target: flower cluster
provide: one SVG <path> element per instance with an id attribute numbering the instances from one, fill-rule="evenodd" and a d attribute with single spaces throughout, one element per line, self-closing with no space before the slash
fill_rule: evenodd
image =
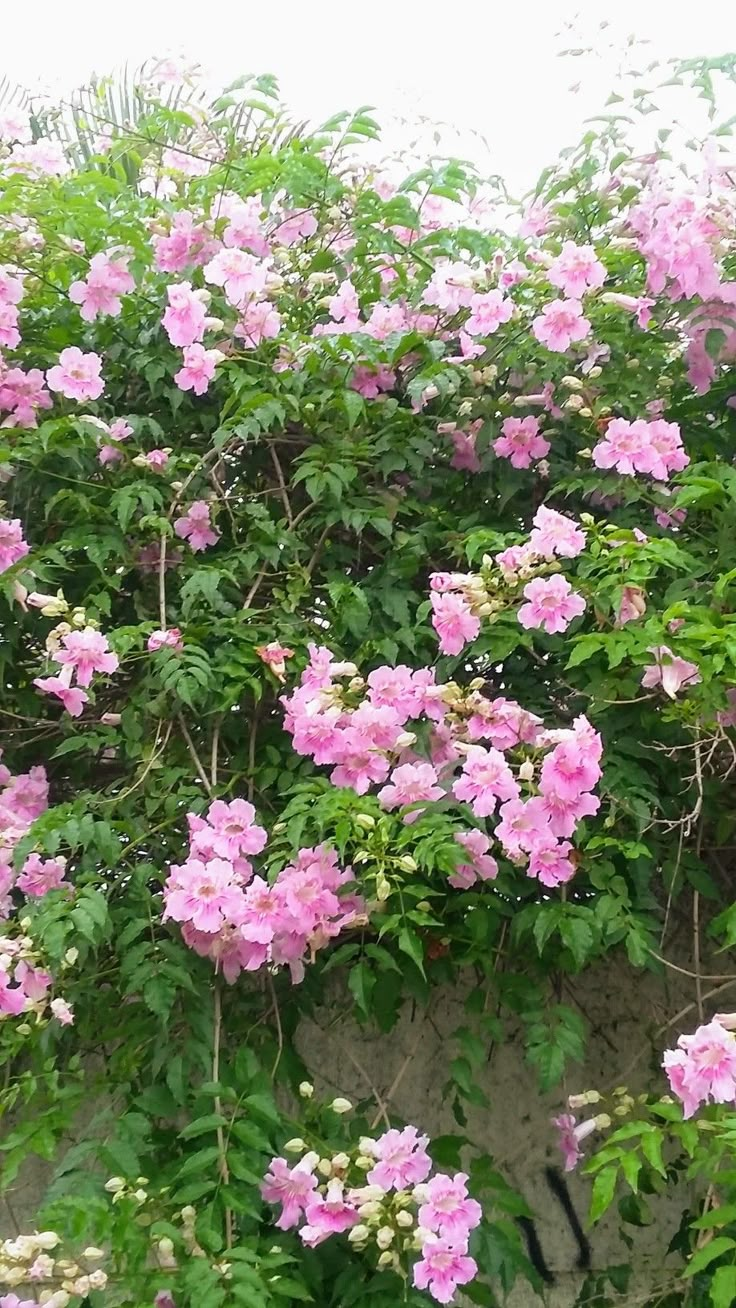
<path id="1" fill-rule="evenodd" d="M 23 528 L 19 519 L 6 519 L 0 517 L 0 574 L 8 569 L 27 555 L 30 547 L 23 537 Z"/>
<path id="2" fill-rule="evenodd" d="M 132 292 L 135 288 L 135 281 L 127 268 L 127 257 L 123 252 L 97 253 L 92 257 L 86 278 L 72 283 L 69 289 L 69 296 L 72 302 L 80 306 L 80 315 L 86 322 L 92 322 L 99 315 L 119 316 L 122 306 L 120 296 Z"/>
<path id="3" fill-rule="evenodd" d="M 323 845 L 300 850 L 294 863 L 282 869 L 272 886 L 255 873 L 249 856 L 263 851 L 267 841 L 266 831 L 255 823 L 255 810 L 246 800 L 215 801 L 204 818 L 189 813 L 190 847 L 186 862 L 172 867 L 164 888 L 165 917 L 181 923 L 184 940 L 196 952 L 211 959 L 229 982 L 233 982 L 242 970 L 253 971 L 265 965 L 288 966 L 295 983 L 303 978 L 305 955 L 312 956 L 347 926 L 354 925 L 363 913 L 362 900 L 346 891 L 353 879 L 351 868 L 339 869 L 335 851 Z"/>
<path id="4" fill-rule="evenodd" d="M 309 664 L 292 694 L 282 698 L 296 751 L 312 756 L 317 764 L 333 764 L 332 782 L 364 794 L 372 784 L 379 784 L 378 801 L 385 809 L 405 809 L 404 822 L 414 821 L 426 804 L 451 796 L 469 806 L 477 819 L 500 815 L 494 834 L 507 857 L 550 887 L 571 879 L 576 870 L 570 839 L 580 819 L 597 812 L 600 800 L 591 793 L 600 778 L 601 739 L 584 717 L 577 718 L 571 729 L 544 732 L 540 719 L 504 696 L 491 700 L 479 692 L 482 681 L 463 692 L 453 683 L 436 685 L 432 670 L 379 667 L 362 680 L 353 664 L 338 663 L 327 649 L 311 646 Z M 452 884 L 467 885 L 496 876 L 497 866 L 489 851 L 489 839 L 481 830 L 456 837 L 471 858 L 461 862 Z M 405 727 L 413 718 L 428 720 L 431 762 L 411 751 L 417 735 Z M 530 792 L 523 798 L 522 785 Z"/>
<path id="5" fill-rule="evenodd" d="M 479 1269 L 467 1250 L 470 1236 L 483 1217 L 480 1205 L 468 1195 L 466 1174 L 432 1173 L 432 1162 L 427 1149 L 430 1140 L 412 1125 L 400 1130 L 391 1128 L 375 1139 L 364 1136 L 355 1151 L 322 1158 L 317 1150 L 308 1151 L 302 1139 L 287 1142 L 286 1151 L 303 1154 L 294 1166 L 281 1157 L 273 1158 L 260 1190 L 267 1202 L 282 1206 L 276 1225 L 282 1231 L 298 1226 L 300 1238 L 309 1247 L 315 1247 L 331 1237 L 345 1233 L 351 1246 L 358 1251 L 377 1250 L 379 1268 L 390 1267 L 402 1273 L 408 1263 L 415 1288 L 428 1291 L 438 1303 L 450 1304 L 458 1288 L 472 1280 Z"/>
<path id="6" fill-rule="evenodd" d="M 72 622 L 62 622 L 48 634 L 46 646 L 50 660 L 60 666 L 60 671 L 50 676 L 35 678 L 33 684 L 44 693 L 58 698 L 72 718 L 80 716 L 89 698 L 87 691 L 95 674 L 110 675 L 120 666 L 118 656 L 110 650 L 107 638 L 92 625 L 87 624 L 83 610 L 75 610 L 70 614 Z"/>
<path id="7" fill-rule="evenodd" d="M 649 422 L 641 419 L 631 422 L 618 418 L 608 421 L 604 439 L 595 446 L 592 453 L 593 461 L 597 467 L 604 469 L 614 469 L 625 475 L 633 475 L 637 472 L 647 474 L 659 482 L 665 482 L 673 472 L 683 470 L 689 462 L 689 457 L 683 448 L 679 425 L 659 418 Z"/>
<path id="8" fill-rule="evenodd" d="M 94 1291 L 104 1290 L 108 1280 L 107 1274 L 97 1265 L 105 1256 L 103 1250 L 89 1245 L 76 1258 L 59 1256 L 60 1235 L 54 1231 L 48 1230 L 4 1240 L 0 1246 L 0 1283 L 11 1287 L 32 1286 L 39 1299 L 20 1299 L 13 1293 L 0 1296 L 0 1308 L 35 1308 L 38 1302 L 46 1308 L 67 1308 L 73 1296 L 84 1298 Z"/>

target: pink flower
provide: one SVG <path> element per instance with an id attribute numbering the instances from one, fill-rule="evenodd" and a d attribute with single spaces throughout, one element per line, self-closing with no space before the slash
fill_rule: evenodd
<path id="1" fill-rule="evenodd" d="M 266 290 L 270 263 L 268 259 L 263 260 L 236 248 L 224 248 L 204 267 L 204 277 L 207 282 L 222 287 L 229 303 L 237 307 L 242 307 L 248 297 L 260 298 Z"/>
<path id="2" fill-rule="evenodd" d="M 594 751 L 586 748 L 584 740 L 576 737 L 559 742 L 543 760 L 540 778 L 540 791 L 544 797 L 552 794 L 567 802 L 574 802 L 581 793 L 589 791 L 596 785 L 601 775 L 598 757 Z"/>
<path id="3" fill-rule="evenodd" d="M 328 1181 L 325 1196 L 318 1195 L 308 1199 L 306 1206 L 306 1224 L 299 1233 L 303 1242 L 310 1248 L 316 1247 L 331 1235 L 342 1233 L 358 1223 L 360 1219 L 356 1207 L 345 1200 L 343 1182 L 334 1178 Z"/>
<path id="4" fill-rule="evenodd" d="M 585 611 L 585 601 L 581 595 L 573 591 L 567 579 L 558 574 L 545 578 L 535 578 L 524 587 L 523 594 L 528 602 L 519 609 L 517 617 L 519 622 L 525 629 L 542 628 L 549 633 L 564 632 L 572 621 Z"/>
<path id="5" fill-rule="evenodd" d="M 731 1032 L 726 1030 L 715 1017 L 710 1023 L 701 1026 L 691 1035 L 681 1035 L 678 1040 L 678 1049 L 665 1051 L 663 1061 L 672 1091 L 683 1101 L 683 1114 L 686 1119 L 693 1115 L 701 1103 L 736 1103 L 736 1040 Z"/>
<path id="6" fill-rule="evenodd" d="M 104 382 L 100 375 L 102 360 L 100 356 L 93 352 L 84 354 L 78 347 L 69 347 L 61 351 L 58 364 L 47 371 L 46 378 L 48 387 L 70 399 L 80 401 L 97 399 L 104 391 Z"/>
<path id="7" fill-rule="evenodd" d="M 17 885 L 27 896 L 36 897 L 42 897 L 52 890 L 68 887 L 68 883 L 64 881 L 66 862 L 64 858 L 43 859 L 37 854 L 31 854 L 27 858 L 17 879 Z"/>
<path id="8" fill-rule="evenodd" d="M 84 706 L 90 698 L 83 689 L 71 686 L 72 668 L 68 667 L 63 669 L 60 675 L 34 679 L 33 684 L 43 693 L 55 696 L 60 699 L 66 711 L 73 717 L 77 717 L 81 715 Z"/>
<path id="9" fill-rule="evenodd" d="M 154 449 L 143 456 L 148 467 L 155 471 L 162 471 L 166 466 L 170 457 L 169 452 L 165 449 Z"/>
<path id="10" fill-rule="evenodd" d="M 590 332 L 591 324 L 583 315 L 582 305 L 578 299 L 557 299 L 544 305 L 541 314 L 532 321 L 532 331 L 537 340 L 544 344 L 553 352 L 565 352 L 573 342 L 581 341 Z"/>
<path id="11" fill-rule="evenodd" d="M 420 1290 L 428 1290 L 433 1298 L 442 1304 L 450 1304 L 459 1285 L 464 1285 L 473 1279 L 479 1269 L 473 1258 L 467 1255 L 467 1244 L 458 1246 L 446 1239 L 428 1236 L 422 1247 L 422 1258 L 413 1265 L 413 1285 Z"/>
<path id="12" fill-rule="evenodd" d="M 62 998 L 57 998 L 52 1000 L 49 1006 L 52 1013 L 56 1020 L 63 1026 L 74 1024 L 74 1014 L 70 1005 Z"/>
<path id="13" fill-rule="evenodd" d="M 618 607 L 615 625 L 619 628 L 631 621 L 641 618 L 646 611 L 646 596 L 641 587 L 632 584 L 623 586 Z"/>
<path id="14" fill-rule="evenodd" d="M 639 455 L 636 464 L 638 471 L 651 475 L 656 480 L 665 482 L 672 472 L 680 471 L 686 467 L 690 461 L 683 447 L 679 425 L 675 423 L 670 423 L 660 418 L 647 423 L 648 435 L 647 443 Z"/>
<path id="15" fill-rule="evenodd" d="M 107 638 L 92 627 L 87 627 L 79 631 L 72 631 L 63 636 L 61 642 L 62 648 L 51 654 L 52 661 L 75 669 L 78 686 L 88 687 L 95 672 L 109 674 L 115 672 L 119 664 L 118 656 L 109 650 Z"/>
<path id="16" fill-rule="evenodd" d="M 365 398 L 374 399 L 384 392 L 390 391 L 396 385 L 396 373 L 383 364 L 375 368 L 359 365 L 354 369 L 350 384 L 350 388 L 356 391 Z"/>
<path id="17" fill-rule="evenodd" d="M 275 640 L 266 645 L 256 647 L 255 652 L 264 663 L 269 666 L 276 677 L 281 682 L 285 681 L 286 661 L 294 656 L 294 651 Z"/>
<path id="18" fill-rule="evenodd" d="M 602 286 L 606 278 L 606 269 L 597 257 L 591 245 L 578 246 L 575 242 L 568 240 L 563 243 L 561 252 L 553 261 L 548 272 L 549 281 L 562 291 L 564 295 L 578 301 L 586 291 Z"/>
<path id="19" fill-rule="evenodd" d="M 25 1011 L 28 1006 L 29 1001 L 23 990 L 18 986 L 11 987 L 11 979 L 7 971 L 0 967 L 0 1013 L 16 1016 Z"/>
<path id="20" fill-rule="evenodd" d="M 485 336 L 495 333 L 499 326 L 509 321 L 512 316 L 514 307 L 512 301 L 506 298 L 500 290 L 492 290 L 481 294 L 473 294 L 470 303 L 470 316 L 464 325 L 465 332 L 472 336 Z"/>
<path id="21" fill-rule="evenodd" d="M 265 340 L 275 338 L 279 333 L 281 326 L 281 317 L 271 303 L 265 300 L 258 301 L 252 300 L 246 304 L 241 321 L 234 327 L 234 336 L 244 340 L 247 348 L 256 348 Z"/>
<path id="22" fill-rule="evenodd" d="M 468 603 L 461 595 L 454 593 L 441 593 L 433 592 L 430 597 L 433 612 L 432 624 L 439 637 L 440 649 L 443 654 L 456 655 L 460 653 L 465 645 L 477 637 L 480 630 L 480 619 L 473 614 Z"/>
<path id="23" fill-rule="evenodd" d="M 70 287 L 69 296 L 73 303 L 80 305 L 80 316 L 87 321 L 93 321 L 97 315 L 107 314 L 117 317 L 121 311 L 120 295 L 131 292 L 135 287 L 135 282 L 127 267 L 127 257 L 115 259 L 104 253 L 97 253 L 91 260 L 88 274 L 86 280 L 75 281 Z"/>
<path id="24" fill-rule="evenodd" d="M 644 671 L 641 681 L 643 688 L 652 689 L 661 686 L 667 696 L 674 699 L 681 689 L 700 682 L 701 678 L 697 665 L 673 654 L 669 647 L 663 645 L 656 647 L 649 647 L 648 651 L 655 656 L 655 664 Z"/>
<path id="25" fill-rule="evenodd" d="M 378 1163 L 367 1173 L 367 1182 L 372 1185 L 379 1185 L 387 1191 L 393 1189 L 400 1190 L 423 1182 L 428 1176 L 432 1166 L 431 1160 L 426 1150 L 429 1140 L 428 1136 L 419 1134 L 416 1127 L 409 1125 L 402 1130 L 390 1129 L 382 1134 L 375 1143 L 373 1151 Z"/>
<path id="26" fill-rule="evenodd" d="M 539 420 L 533 416 L 523 418 L 509 417 L 502 422 L 502 435 L 493 442 L 493 448 L 497 456 L 509 459 L 513 467 L 521 469 L 529 468 L 532 460 L 546 457 L 550 450 L 550 444 L 540 433 Z"/>
<path id="27" fill-rule="evenodd" d="M 195 265 L 206 261 L 212 246 L 212 238 L 206 226 L 195 223 L 194 215 L 185 209 L 174 214 L 169 235 L 159 235 L 154 238 L 155 260 L 156 267 L 161 271 L 172 273 L 179 273 L 189 265 Z"/>
<path id="28" fill-rule="evenodd" d="M 0 301 L 0 345 L 9 349 L 14 349 L 20 344 L 21 336 L 17 326 L 19 317 L 17 308 L 13 305 Z"/>
<path id="29" fill-rule="evenodd" d="M 346 331 L 355 330 L 359 325 L 360 305 L 356 290 L 351 281 L 347 279 L 340 283 L 335 294 L 328 299 L 328 307 L 331 318 L 337 322 L 344 322 Z"/>
<path id="30" fill-rule="evenodd" d="M 467 264 L 459 261 L 443 263 L 437 266 L 424 292 L 424 302 L 453 314 L 461 308 L 470 306 L 473 296 L 472 271 Z"/>
<path id="31" fill-rule="evenodd" d="M 330 779 L 335 786 L 352 788 L 359 794 L 365 794 L 372 783 L 379 783 L 385 781 L 390 769 L 389 762 L 376 747 L 370 737 L 365 731 L 352 727 L 346 727 L 339 736 L 336 751 L 337 765 L 331 774 Z"/>
<path id="32" fill-rule="evenodd" d="M 230 921 L 242 918 L 244 903 L 242 888 L 231 863 L 221 858 L 212 859 L 206 863 L 197 858 L 191 858 L 181 865 L 173 865 L 164 888 L 165 905 L 164 920 L 171 918 L 179 922 L 188 922 L 199 931 L 214 933 Z"/>
<path id="33" fill-rule="evenodd" d="M 44 999 L 52 983 L 51 974 L 22 960 L 16 964 L 14 978 L 21 987 L 24 993 L 32 1003 Z"/>
<path id="34" fill-rule="evenodd" d="M 291 1168 L 282 1157 L 274 1157 L 260 1187 L 263 1198 L 270 1203 L 281 1203 L 282 1211 L 275 1224 L 278 1229 L 287 1230 L 297 1225 L 317 1184 L 317 1178 L 301 1163 Z"/>
<path id="35" fill-rule="evenodd" d="M 208 390 L 210 382 L 215 374 L 216 367 L 224 358 L 222 352 L 216 349 L 207 350 L 200 344 L 196 343 L 185 348 L 183 352 L 183 366 L 174 376 L 175 384 L 183 391 L 193 390 L 196 395 L 202 395 Z"/>
<path id="36" fill-rule="evenodd" d="M 470 745 L 467 749 L 461 776 L 453 783 L 452 792 L 459 801 L 469 803 L 476 817 L 486 817 L 495 812 L 498 802 L 518 798 L 519 787 L 502 753 L 492 748 L 488 750 L 479 745 Z"/>
<path id="37" fill-rule="evenodd" d="M 438 1234 L 441 1238 L 458 1245 L 466 1243 L 471 1230 L 478 1225 L 482 1217 L 482 1207 L 467 1194 L 467 1175 L 461 1172 L 451 1176 L 439 1173 L 432 1177 L 425 1186 L 426 1198 L 419 1208 L 417 1218 L 420 1227 Z"/>
<path id="38" fill-rule="evenodd" d="M 205 501 L 200 500 L 192 503 L 189 507 L 185 515 L 175 520 L 174 525 L 174 530 L 177 536 L 187 540 L 193 552 L 198 552 L 216 544 L 221 534 L 212 527 L 210 519 L 210 505 Z"/>
<path id="39" fill-rule="evenodd" d="M 576 867 L 570 857 L 572 850 L 570 843 L 565 841 L 558 841 L 547 845 L 541 844 L 535 845 L 530 854 L 527 875 L 538 880 L 547 887 L 555 887 L 568 881 L 575 875 Z"/>
<path id="40" fill-rule="evenodd" d="M 592 456 L 595 466 L 604 469 L 613 468 L 625 475 L 634 475 L 648 442 L 648 425 L 643 419 L 632 422 L 622 419 L 614 419 L 607 425 L 605 438 L 594 447 Z"/>
<path id="41" fill-rule="evenodd" d="M 555 556 L 573 558 L 580 554 L 585 546 L 586 536 L 584 531 L 574 520 L 541 504 L 533 519 L 533 527 L 528 543 L 530 549 L 545 558 L 551 558 Z"/>
<path id="42" fill-rule="evenodd" d="M 30 547 L 23 538 L 23 530 L 20 518 L 11 520 L 0 518 L 0 573 L 4 572 L 28 554 Z"/>
<path id="43" fill-rule="evenodd" d="M 597 1129 L 595 1119 L 589 1119 L 577 1124 L 574 1115 L 567 1113 L 552 1119 L 552 1123 L 558 1130 L 558 1144 L 563 1154 L 565 1171 L 573 1171 L 582 1155 L 580 1144 L 587 1136 Z"/>
<path id="44" fill-rule="evenodd" d="M 382 807 L 390 810 L 423 801 L 431 801 L 443 798 L 445 793 L 442 787 L 437 785 L 437 773 L 430 763 L 407 763 L 395 768 L 390 778 L 390 784 L 383 787 L 378 794 L 378 800 Z M 422 810 L 414 810 L 406 815 L 405 821 L 413 821 L 419 816 Z"/>
<path id="45" fill-rule="evenodd" d="M 26 144 L 32 142 L 32 132 L 29 114 L 26 110 L 10 106 L 4 109 L 0 115 L 0 140 L 7 143 L 11 143 L 16 141 Z"/>
<path id="46" fill-rule="evenodd" d="M 0 369 L 0 408 L 9 410 L 10 414 L 3 423 L 3 427 L 14 426 L 33 428 L 37 426 L 37 410 L 52 408 L 53 401 L 44 385 L 44 373 L 39 369 L 31 369 L 26 372 L 21 368 L 13 368 L 4 373 Z"/>
<path id="47" fill-rule="evenodd" d="M 201 340 L 204 336 L 206 319 L 206 308 L 201 295 L 194 291 L 190 282 L 182 282 L 170 285 L 167 289 L 169 306 L 164 313 L 162 323 L 172 345 L 179 347 L 188 347 Z"/>
<path id="48" fill-rule="evenodd" d="M 188 818 L 190 826 L 192 851 L 207 859 L 216 856 L 229 860 L 235 864 L 242 855 L 260 853 L 265 846 L 267 839 L 266 831 L 255 823 L 255 810 L 252 804 L 242 799 L 236 799 L 228 803 L 221 800 L 215 800 L 210 806 L 205 820 L 189 813 Z"/>
<path id="49" fill-rule="evenodd" d="M 157 630 L 151 633 L 147 642 L 147 650 L 154 653 L 162 648 L 170 648 L 178 652 L 183 649 L 183 641 L 180 629 L 176 628 L 172 628 L 165 630 Z"/>
<path id="50" fill-rule="evenodd" d="M 454 839 L 470 854 L 470 861 L 458 864 L 453 873 L 449 875 L 448 880 L 453 887 L 465 889 L 469 888 L 478 880 L 494 880 L 498 874 L 498 863 L 488 852 L 491 843 L 489 837 L 478 829 L 466 832 L 455 832 Z"/>
<path id="51" fill-rule="evenodd" d="M 500 809 L 500 821 L 497 825 L 494 834 L 510 858 L 519 858 L 522 852 L 530 853 L 537 845 L 549 844 L 551 840 L 551 831 L 549 817 L 544 808 L 543 801 L 538 796 L 525 801 L 513 799 L 503 804 Z"/>
<path id="52" fill-rule="evenodd" d="M 406 312 L 403 306 L 397 303 L 384 304 L 379 302 L 374 305 L 369 318 L 362 329 L 368 335 L 379 341 L 385 341 L 391 334 L 406 331 L 409 327 Z"/>

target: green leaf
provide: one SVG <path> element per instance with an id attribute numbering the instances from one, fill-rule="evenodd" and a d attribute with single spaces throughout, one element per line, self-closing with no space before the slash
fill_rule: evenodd
<path id="1" fill-rule="evenodd" d="M 615 1194 L 617 1178 L 617 1167 L 613 1165 L 605 1168 L 597 1174 L 594 1181 L 589 1214 L 590 1223 L 596 1223 L 609 1207 Z"/>
<path id="2" fill-rule="evenodd" d="M 685 1277 L 692 1277 L 707 1267 L 715 1260 L 736 1247 L 736 1240 L 723 1236 L 717 1236 L 694 1254 L 688 1263 L 684 1273 Z"/>
<path id="3" fill-rule="evenodd" d="M 736 1265 L 732 1265 L 721 1267 L 716 1269 L 709 1289 L 711 1301 L 713 1308 L 732 1308 L 736 1298 Z"/>
<path id="4" fill-rule="evenodd" d="M 223 1127 L 227 1125 L 227 1119 L 220 1114 L 212 1113 L 194 1120 L 185 1127 L 179 1134 L 179 1139 L 189 1139 L 215 1130 L 219 1127 Z"/>

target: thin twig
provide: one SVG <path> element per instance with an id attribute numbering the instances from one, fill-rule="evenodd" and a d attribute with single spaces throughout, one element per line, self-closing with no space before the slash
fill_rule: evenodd
<path id="1" fill-rule="evenodd" d="M 162 631 L 165 631 L 167 627 L 166 610 L 166 591 L 165 576 L 166 562 L 167 540 L 166 536 L 163 532 L 160 539 L 160 546 L 158 568 L 159 610 L 160 626 Z"/>
<path id="2" fill-rule="evenodd" d="M 288 495 L 282 467 L 276 450 L 274 446 L 270 444 L 269 448 L 271 457 L 276 473 L 282 501 L 288 522 L 290 527 L 294 528 L 294 517 Z"/>
<path id="3" fill-rule="evenodd" d="M 208 795 L 212 798 L 215 795 L 206 772 L 198 755 L 185 721 L 181 713 L 177 718 L 179 724 L 197 772 L 203 784 Z"/>
<path id="4" fill-rule="evenodd" d="M 255 759 L 257 739 L 258 717 L 258 710 L 256 706 L 254 710 L 251 726 L 248 757 L 248 777 L 247 790 L 249 802 L 253 802 L 255 787 Z"/>
<path id="5" fill-rule="evenodd" d="M 413 1045 L 403 1062 L 383 1100 L 384 1105 L 388 1105 L 396 1092 L 410 1064 L 423 1037 L 421 1025 Z M 381 1107 L 371 1123 L 371 1130 L 374 1130 L 383 1115 L 384 1108 Z"/>
<path id="6" fill-rule="evenodd" d="M 211 752 L 210 783 L 213 790 L 216 789 L 218 782 L 218 763 L 219 737 L 221 725 L 221 718 L 218 717 L 215 722 L 212 735 Z"/>
<path id="7" fill-rule="evenodd" d="M 213 1051 L 212 1072 L 212 1079 L 215 1084 L 219 1083 L 220 1071 L 220 1051 L 222 1022 L 221 984 L 216 977 L 214 991 Z M 216 1129 L 220 1176 L 224 1186 L 229 1184 L 229 1172 L 225 1142 L 222 1126 L 218 1125 Z M 226 1247 L 230 1249 L 233 1243 L 233 1223 L 231 1209 L 225 1207 Z M 215 1094 L 214 1106 L 217 1116 L 222 1116 L 222 1104 L 219 1094 Z"/>
<path id="8" fill-rule="evenodd" d="M 375 1102 L 379 1108 L 378 1121 L 382 1117 L 388 1130 L 391 1126 L 391 1124 L 386 1104 L 380 1093 L 375 1086 L 363 1066 L 353 1054 L 349 1047 L 341 1044 L 341 1050 L 363 1078 L 370 1090 Z M 376 1124 L 374 1120 L 373 1127 Z"/>
<path id="9" fill-rule="evenodd" d="M 282 1057 L 284 1045 L 283 1034 L 278 1001 L 272 976 L 267 972 L 267 979 L 269 988 L 271 993 L 274 1017 L 277 1033 L 278 1048 L 276 1057 L 271 1072 L 271 1079 L 274 1080 Z"/>
<path id="10" fill-rule="evenodd" d="M 250 606 L 266 574 L 267 566 L 264 566 L 259 572 L 256 578 L 248 592 L 243 605 L 243 609 L 248 609 Z"/>
<path id="11" fill-rule="evenodd" d="M 654 958 L 669 969 L 690 978 L 703 981 L 725 982 L 726 981 L 736 981 L 736 974 L 707 974 L 696 971 L 692 971 L 674 963 L 662 956 L 652 949 L 646 951 Z"/>

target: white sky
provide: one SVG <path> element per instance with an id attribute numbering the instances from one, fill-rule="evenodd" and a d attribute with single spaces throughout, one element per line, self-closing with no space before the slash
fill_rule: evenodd
<path id="1" fill-rule="evenodd" d="M 372 0 L 257 0 L 114 0 L 27 0 L 19 5 L 3 2 L 0 71 L 32 89 L 57 86 L 69 90 L 95 72 L 102 75 L 129 61 L 135 66 L 154 54 L 181 53 L 202 64 L 218 84 L 246 72 L 273 72 L 278 76 L 284 97 L 296 115 L 318 119 L 365 103 L 375 106 L 382 121 L 424 115 L 459 129 L 458 153 L 470 153 L 489 170 L 500 172 L 516 191 L 528 188 L 561 148 L 577 139 L 585 115 L 599 111 L 615 75 L 618 55 L 610 49 L 612 38 L 620 48 L 629 34 L 649 42 L 648 58 L 736 51 L 736 3 L 726 0 L 576 0 Z M 577 60 L 555 58 L 555 50 L 572 43 L 556 36 L 575 16 L 587 42 L 597 45 L 597 53 Z M 486 137 L 488 151 L 471 139 L 472 128 Z M 611 23 L 604 37 L 595 31 L 603 19 Z M 568 87 L 579 79 L 583 84 L 575 94 Z"/>

